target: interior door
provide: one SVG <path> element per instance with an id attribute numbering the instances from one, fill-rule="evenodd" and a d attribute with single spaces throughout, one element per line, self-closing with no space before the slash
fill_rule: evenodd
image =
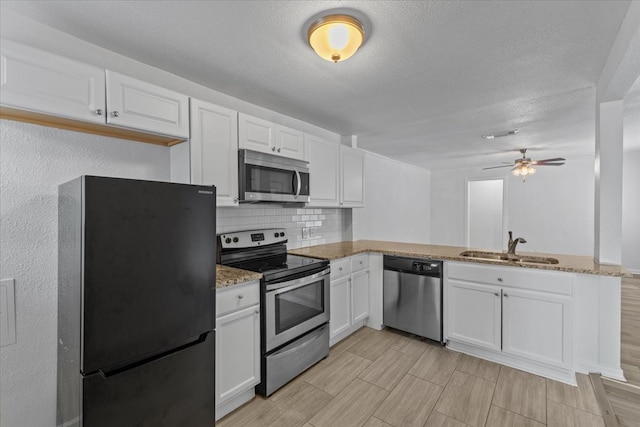
<path id="1" fill-rule="evenodd" d="M 215 188 L 177 184 L 96 177 L 84 177 L 84 233 L 82 359 L 81 367 L 83 374 L 120 368 L 192 341 L 214 328 L 216 235 L 215 224 Z"/>

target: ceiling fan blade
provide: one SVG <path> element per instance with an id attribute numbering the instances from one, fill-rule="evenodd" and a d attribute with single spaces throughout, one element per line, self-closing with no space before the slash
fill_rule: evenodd
<path id="1" fill-rule="evenodd" d="M 546 163 L 536 164 L 536 166 L 560 166 L 566 164 L 563 162 L 559 163 Z"/>
<path id="2" fill-rule="evenodd" d="M 491 167 L 486 167 L 481 170 L 484 170 L 500 168 L 510 167 L 514 166 L 512 164 L 508 164 L 508 165 L 495 166 Z"/>
<path id="3" fill-rule="evenodd" d="M 545 159 L 533 161 L 532 164 L 541 164 L 546 162 L 565 161 L 565 159 L 563 158 L 551 158 L 549 159 Z"/>

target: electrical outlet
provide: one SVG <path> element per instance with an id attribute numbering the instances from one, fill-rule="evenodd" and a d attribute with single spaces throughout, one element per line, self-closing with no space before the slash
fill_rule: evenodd
<path id="1" fill-rule="evenodd" d="M 309 239 L 310 235 L 310 228 L 302 228 L 302 239 L 305 240 Z"/>

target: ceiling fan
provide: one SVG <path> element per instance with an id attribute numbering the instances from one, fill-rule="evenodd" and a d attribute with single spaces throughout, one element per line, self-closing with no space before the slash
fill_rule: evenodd
<path id="1" fill-rule="evenodd" d="M 512 167 L 511 171 L 516 176 L 523 176 L 523 183 L 528 175 L 532 175 L 537 171 L 531 166 L 559 166 L 564 165 L 565 158 L 554 158 L 539 160 L 533 160 L 526 156 L 527 148 L 524 148 L 519 150 L 522 154 L 522 158 L 518 158 L 512 163 L 504 162 L 504 165 L 483 168 L 483 170 L 494 169 L 499 168 Z"/>

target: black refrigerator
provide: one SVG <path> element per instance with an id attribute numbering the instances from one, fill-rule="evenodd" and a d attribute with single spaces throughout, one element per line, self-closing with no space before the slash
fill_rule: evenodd
<path id="1" fill-rule="evenodd" d="M 58 334 L 57 425 L 95 427 L 110 426 L 171 426 L 210 427 L 215 424 L 214 380 L 216 235 L 216 200 L 215 187 L 90 176 L 83 176 L 59 186 L 58 193 L 59 258 L 58 263 Z"/>

